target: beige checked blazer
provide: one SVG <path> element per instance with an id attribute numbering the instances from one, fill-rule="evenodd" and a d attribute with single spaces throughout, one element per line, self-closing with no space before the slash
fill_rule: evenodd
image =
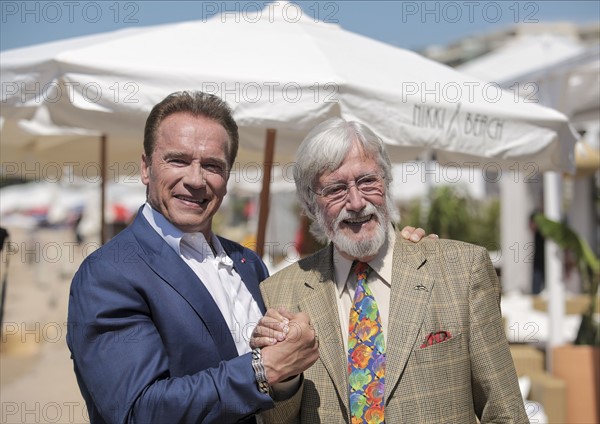
<path id="1" fill-rule="evenodd" d="M 478 417 L 482 423 L 528 423 L 514 367 L 502 324 L 500 308 L 500 286 L 487 251 L 481 247 L 451 240 L 424 240 L 418 243 L 407 242 L 398 233 L 394 252 L 387 348 L 385 384 L 385 406 L 386 422 L 390 424 L 404 423 L 413 424 L 439 423 L 462 424 L 476 423 Z M 332 244 L 315 254 L 289 266 L 263 282 L 260 287 L 267 307 L 285 306 L 293 312 L 303 311 L 309 314 L 319 340 L 320 359 L 305 372 L 301 389 L 290 399 L 277 403 L 275 408 L 262 415 L 267 423 L 349 423 L 349 412 L 347 365 L 347 352 L 343 344 L 337 308 L 332 259 Z M 427 335 L 440 331 L 450 331 L 451 339 L 421 349 Z"/>

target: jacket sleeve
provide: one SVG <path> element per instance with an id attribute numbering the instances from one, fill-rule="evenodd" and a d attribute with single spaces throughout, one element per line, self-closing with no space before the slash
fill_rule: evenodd
<path id="1" fill-rule="evenodd" d="M 246 354 L 189 375 L 171 376 L 167 347 L 153 319 L 153 313 L 144 293 L 131 283 L 128 273 L 107 261 L 100 262 L 86 261 L 74 277 L 70 292 L 67 342 L 71 351 L 79 384 L 89 409 L 91 422 L 126 423 L 218 423 L 234 422 L 274 406 L 271 397 L 258 391 L 251 363 L 251 354 Z"/>
<path id="2" fill-rule="evenodd" d="M 482 423 L 507 423 L 520 424 L 529 422 L 524 407 L 524 402 L 520 392 L 516 372 L 503 327 L 500 306 L 500 285 L 487 251 L 483 248 L 476 247 L 472 256 L 471 275 L 469 290 L 469 303 L 471 334 L 469 349 L 471 357 L 473 397 L 476 413 Z"/>

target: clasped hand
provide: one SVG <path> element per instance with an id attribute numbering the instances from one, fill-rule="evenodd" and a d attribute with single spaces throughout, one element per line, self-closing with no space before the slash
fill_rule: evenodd
<path id="1" fill-rule="evenodd" d="M 266 372 L 268 381 L 270 385 L 287 379 L 301 373 L 315 363 L 319 356 L 318 349 L 318 338 L 307 314 L 302 312 L 292 314 L 281 306 L 278 310 L 269 308 L 264 317 L 260 319 L 252 334 L 250 344 L 251 348 L 261 348 L 262 357 Z"/>

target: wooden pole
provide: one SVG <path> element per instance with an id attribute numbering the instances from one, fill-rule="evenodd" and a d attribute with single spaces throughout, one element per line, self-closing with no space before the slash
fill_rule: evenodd
<path id="1" fill-rule="evenodd" d="M 106 192 L 105 194 L 106 186 L 107 148 L 107 138 L 106 134 L 102 134 L 100 141 L 100 194 L 101 198 L 100 205 L 100 244 L 104 245 L 107 240 L 105 220 L 105 208 Z"/>
<path id="2" fill-rule="evenodd" d="M 262 183 L 262 187 L 260 195 L 260 203 L 257 236 L 256 247 L 256 251 L 261 258 L 262 258 L 264 254 L 266 227 L 268 219 L 269 209 L 270 185 L 272 169 L 274 158 L 274 152 L 276 136 L 276 129 L 267 129 L 266 136 L 266 146 L 264 155 L 263 168 L 264 169 Z"/>

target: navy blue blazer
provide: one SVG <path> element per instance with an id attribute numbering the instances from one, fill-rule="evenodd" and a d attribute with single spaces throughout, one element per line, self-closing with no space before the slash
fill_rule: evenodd
<path id="1" fill-rule="evenodd" d="M 104 246 L 87 257 L 74 277 L 70 291 L 67 342 L 72 355 L 77 381 L 87 405 L 91 423 L 212 423 L 255 422 L 254 413 L 274 407 L 272 399 L 258 390 L 251 362 L 251 353 L 238 356 L 233 337 L 242 337 L 231 333 L 220 311 L 206 288 L 190 268 L 151 226 L 143 216 L 140 210 L 133 223 Z M 239 274 L 263 312 L 265 308 L 259 290 L 259 283 L 269 275 L 263 261 L 252 251 L 234 242 L 219 238 Z"/>

